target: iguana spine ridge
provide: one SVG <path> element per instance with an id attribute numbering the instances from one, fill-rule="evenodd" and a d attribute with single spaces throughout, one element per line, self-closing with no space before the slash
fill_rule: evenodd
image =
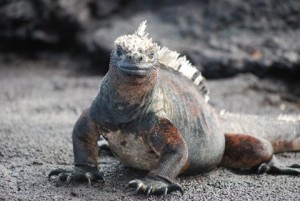
<path id="1" fill-rule="evenodd" d="M 208 102 L 209 98 L 209 90 L 207 86 L 205 78 L 204 78 L 199 70 L 194 66 L 193 66 L 189 60 L 187 60 L 186 56 L 182 56 L 177 52 L 164 47 L 157 46 L 158 50 L 157 54 L 158 56 L 158 62 L 180 73 L 193 82 L 199 89 L 203 96 L 205 101 Z M 146 26 L 146 21 L 143 21 L 135 32 L 135 35 L 142 37 L 148 37 L 148 33 L 145 32 Z M 149 40 L 152 41 L 151 37 Z"/>
<path id="2" fill-rule="evenodd" d="M 295 115 L 289 114 L 290 115 L 284 114 L 278 114 L 280 115 L 275 116 L 275 118 L 274 117 L 274 116 L 270 116 L 271 119 L 273 117 L 275 121 L 275 119 L 279 121 L 284 122 L 300 122 L 300 117 L 299 115 Z M 241 113 L 232 113 L 227 111 L 223 109 L 223 111 L 222 109 L 219 113 L 220 116 L 233 115 L 235 115 L 237 117 L 241 117 L 248 116 L 257 117 L 257 115 L 252 115 L 246 114 L 248 115 Z M 262 117 L 267 117 L 265 116 L 264 116 Z"/>

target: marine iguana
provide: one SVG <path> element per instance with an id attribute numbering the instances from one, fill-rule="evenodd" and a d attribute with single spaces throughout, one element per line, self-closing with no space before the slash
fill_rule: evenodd
<path id="1" fill-rule="evenodd" d="M 177 191 L 183 192 L 182 187 L 173 180 L 180 174 L 198 174 L 209 170 L 218 165 L 233 168 L 254 168 L 259 173 L 286 174 L 296 175 L 300 174 L 300 165 L 296 164 L 288 166 L 280 164 L 275 158 L 274 153 L 300 150 L 300 117 L 295 116 L 263 117 L 222 112 L 218 113 L 208 104 L 209 92 L 205 80 L 197 69 L 185 58 L 165 47 L 161 47 L 151 39 L 145 31 L 146 22 L 142 22 L 134 34 L 121 36 L 115 40 L 115 49 L 111 51 L 109 70 L 101 82 L 100 91 L 88 109 L 84 111 L 75 124 L 72 136 L 75 167 L 73 171 L 58 169 L 51 171 L 48 177 L 57 176 L 59 180 L 69 182 L 70 180 L 91 182 L 103 179 L 103 175 L 98 169 L 98 140 L 101 135 L 107 140 L 111 150 L 124 165 L 148 171 L 146 178 L 130 181 L 128 187 L 135 189 L 137 193 L 162 195 Z"/>

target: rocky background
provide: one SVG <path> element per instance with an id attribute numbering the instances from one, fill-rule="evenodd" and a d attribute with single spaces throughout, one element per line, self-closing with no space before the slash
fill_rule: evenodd
<path id="1" fill-rule="evenodd" d="M 279 75 L 288 79 L 299 76 L 300 50 L 300 2 L 296 0 L 253 0 L 249 1 L 243 0 L 226 0 L 222 1 L 196 0 L 147 0 L 75 0 L 71 1 L 65 0 L 2 0 L 0 4 L 0 51 L 23 51 L 28 52 L 53 49 L 57 51 L 77 53 L 94 64 L 94 69 L 100 72 L 106 72 L 109 53 L 115 38 L 122 34 L 132 33 L 142 21 L 148 20 L 148 30 L 155 41 L 179 52 L 186 55 L 193 63 L 201 69 L 207 78 L 218 78 L 231 76 L 238 73 L 251 72 L 260 76 L 273 75 Z"/>
<path id="2" fill-rule="evenodd" d="M 147 30 L 152 38 L 160 44 L 187 55 L 188 59 L 202 71 L 211 89 L 211 104 L 217 108 L 237 112 L 257 114 L 276 114 L 287 113 L 300 114 L 300 0 L 220 0 L 214 1 L 198 0 L 77 0 L 3 0 L 0 3 L 0 200 L 134 200 L 145 199 L 145 196 L 136 196 L 131 192 L 124 192 L 125 185 L 132 179 L 142 177 L 145 173 L 126 168 L 110 155 L 104 154 L 100 164 L 106 174 L 106 184 L 94 184 L 91 188 L 78 184 L 62 185 L 53 180 L 47 180 L 47 174 L 54 168 L 72 168 L 73 159 L 71 141 L 72 126 L 83 109 L 88 106 L 98 91 L 99 83 L 108 66 L 109 54 L 116 37 L 133 32 L 143 20 L 148 20 Z M 244 171 L 234 171 L 223 168 L 217 168 L 212 171 L 202 175 L 190 177 L 181 177 L 177 180 L 183 185 L 185 192 L 184 197 L 176 193 L 160 198 L 163 200 L 299 200 L 299 177 L 266 175 L 257 176 Z M 288 163 L 300 163 L 300 153 L 286 153 L 277 155 L 281 161 Z M 148 200 L 158 200 L 155 196 Z"/>

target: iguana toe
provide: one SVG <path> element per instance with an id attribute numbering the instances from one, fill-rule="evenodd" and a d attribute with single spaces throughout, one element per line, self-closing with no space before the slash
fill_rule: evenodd
<path id="1" fill-rule="evenodd" d="M 182 188 L 181 185 L 180 185 L 176 183 L 169 185 L 168 190 L 167 194 L 168 193 L 172 193 L 170 192 L 179 191 L 183 196 L 183 192 L 184 193 Z"/>
<path id="2" fill-rule="evenodd" d="M 87 181 L 91 187 L 91 181 L 104 181 L 104 178 L 103 173 L 98 171 L 99 170 L 88 171 L 83 168 L 78 167 L 74 167 L 76 168 L 72 171 L 63 169 L 56 169 L 50 172 L 48 176 L 50 178 L 53 176 L 57 176 L 57 180 L 60 181 L 64 182 L 69 183 L 72 181 L 78 182 L 82 182 Z"/>
<path id="3" fill-rule="evenodd" d="M 136 193 L 143 194 L 148 195 L 146 196 L 153 195 L 164 195 L 169 194 L 175 191 L 179 191 L 182 195 L 183 194 L 183 190 L 181 186 L 179 184 L 175 183 L 171 183 L 157 179 L 149 178 L 147 177 L 141 180 L 134 180 L 130 181 L 127 188 L 132 188 L 134 189 Z"/>
<path id="4" fill-rule="evenodd" d="M 62 169 L 58 168 L 60 169 L 57 169 L 53 170 L 49 173 L 48 178 L 51 178 L 53 176 L 59 176 L 60 174 L 69 172 L 69 171 Z"/>
<path id="5" fill-rule="evenodd" d="M 300 164 L 293 164 L 287 167 L 294 168 L 300 168 Z"/>

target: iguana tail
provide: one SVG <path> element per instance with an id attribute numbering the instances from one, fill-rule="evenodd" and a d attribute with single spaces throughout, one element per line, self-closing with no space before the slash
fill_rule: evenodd
<path id="1" fill-rule="evenodd" d="M 292 151 L 300 151 L 300 116 L 292 115 L 280 115 L 276 117 L 266 116 L 247 115 L 241 114 L 235 114 L 224 112 L 220 112 L 220 122 L 224 133 L 230 133 L 245 134 L 252 135 L 258 137 L 263 138 L 271 142 L 275 153 L 281 152 Z"/>

